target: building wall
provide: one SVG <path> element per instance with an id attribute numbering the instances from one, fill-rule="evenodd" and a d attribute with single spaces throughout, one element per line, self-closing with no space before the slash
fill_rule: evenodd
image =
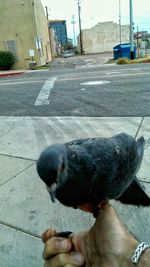
<path id="1" fill-rule="evenodd" d="M 66 21 L 64 20 L 49 20 L 49 27 L 52 27 L 55 31 L 59 42 L 62 46 L 66 44 L 67 42 L 67 32 Z"/>
<path id="2" fill-rule="evenodd" d="M 43 8 L 40 0 L 23 0 L 25 1 L 17 0 L 0 0 L 0 50 L 8 50 L 13 51 L 16 55 L 17 61 L 13 68 L 16 69 L 29 68 L 29 63 L 31 60 L 35 61 L 38 65 L 45 64 L 46 60 L 51 60 L 50 45 L 46 53 L 46 45 L 48 46 L 49 39 L 47 23 Z M 42 47 L 37 48 L 37 36 L 40 41 L 42 37 L 43 49 L 42 53 Z M 29 50 L 34 50 L 35 57 L 29 56 Z"/>
<path id="3" fill-rule="evenodd" d="M 37 44 L 39 47 L 38 52 L 39 50 L 40 65 L 42 65 L 46 63 L 46 61 L 51 61 L 52 59 L 51 51 L 50 46 L 49 34 L 48 29 L 48 22 L 42 5 L 41 0 L 34 0 L 34 10 L 36 27 L 35 31 L 39 41 L 39 45 Z"/>
<path id="4" fill-rule="evenodd" d="M 109 22 L 102 22 L 104 23 L 99 23 L 95 26 L 90 29 L 88 29 L 82 30 L 83 48 L 85 54 L 92 53 L 106 52 L 110 51 L 112 52 L 114 46 L 120 43 L 120 35 L 119 26 L 117 23 Z M 129 41 L 129 26 L 122 26 L 122 43 L 128 43 Z"/>

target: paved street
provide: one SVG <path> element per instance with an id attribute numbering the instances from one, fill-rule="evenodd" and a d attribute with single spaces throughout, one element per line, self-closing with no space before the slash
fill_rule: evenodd
<path id="1" fill-rule="evenodd" d="M 94 58 L 90 59 L 90 56 L 81 60 L 76 58 L 66 59 L 60 59 L 53 63 L 49 70 L 45 71 L 39 71 L 28 73 L 13 77 L 0 77 L 0 115 L 11 116 L 9 115 L 18 116 L 150 116 L 150 64 L 145 64 L 125 65 L 121 66 L 100 64 L 101 61 Z M 103 62 L 108 57 L 102 58 Z"/>
<path id="2" fill-rule="evenodd" d="M 120 132 L 126 132 L 134 136 L 141 122 L 141 118 L 127 117 L 122 118 L 74 117 L 12 117 L 0 116 L 0 167 L 1 171 L 0 180 L 0 251 L 1 267 L 12 267 L 16 266 L 27 267 L 42 267 L 42 256 L 43 245 L 39 237 L 42 232 L 49 227 L 54 227 L 59 230 L 71 230 L 75 232 L 81 231 L 87 229 L 93 224 L 94 220 L 90 214 L 64 207 L 60 203 L 53 204 L 51 203 L 43 182 L 38 178 L 35 167 L 35 161 L 41 152 L 46 146 L 55 142 L 63 142 L 82 137 L 101 136 L 109 137 Z M 150 230 L 149 226 L 150 216 L 149 208 L 136 208 L 132 206 L 128 206 L 113 202 L 114 205 L 123 221 L 128 227 L 140 240 L 150 242 Z M 149 162 L 150 162 L 150 118 L 144 118 L 138 136 L 144 135 L 146 141 L 145 152 L 142 166 L 138 174 L 138 176 L 148 193 L 150 193 Z"/>

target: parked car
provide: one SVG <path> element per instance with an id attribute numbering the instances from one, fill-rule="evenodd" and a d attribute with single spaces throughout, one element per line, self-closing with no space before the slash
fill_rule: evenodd
<path id="1" fill-rule="evenodd" d="M 71 57 L 75 56 L 75 53 L 73 51 L 65 50 L 65 51 L 61 53 L 61 56 L 65 58 Z"/>

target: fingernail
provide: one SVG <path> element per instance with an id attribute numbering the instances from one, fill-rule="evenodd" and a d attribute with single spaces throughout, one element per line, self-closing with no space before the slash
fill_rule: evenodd
<path id="1" fill-rule="evenodd" d="M 78 253 L 77 253 L 73 255 L 73 260 L 74 258 L 75 262 L 80 264 L 84 262 L 84 259 L 82 255 Z"/>
<path id="2" fill-rule="evenodd" d="M 68 249 L 69 247 L 68 241 L 67 240 L 63 240 L 63 241 L 58 242 L 58 248 L 61 249 Z"/>

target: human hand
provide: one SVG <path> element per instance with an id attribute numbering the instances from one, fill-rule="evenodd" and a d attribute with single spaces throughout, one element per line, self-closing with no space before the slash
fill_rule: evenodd
<path id="1" fill-rule="evenodd" d="M 50 267 L 48 266 L 57 267 L 63 266 L 68 267 L 77 267 L 84 264 L 84 260 L 83 256 L 79 253 L 74 251 L 70 251 L 73 249 L 73 245 L 71 241 L 71 239 L 59 237 L 56 231 L 52 229 L 49 229 L 43 233 L 42 238 L 43 242 L 45 243 L 45 247 L 43 253 L 43 257 L 45 260 L 45 262 L 44 267 Z"/>
<path id="2" fill-rule="evenodd" d="M 68 239 L 57 237 L 57 232 L 51 229 L 50 229 L 43 234 L 42 238 L 45 244 L 45 247 L 43 253 L 43 258 L 45 259 L 45 263 L 44 267 L 60 267 L 65 266 L 69 267 L 80 266 L 85 263 L 85 266 L 92 267 L 98 266 L 105 267 L 130 267 L 134 266 L 131 262 L 131 258 L 134 252 L 138 242 L 128 231 L 119 219 L 115 211 L 111 205 L 107 204 L 101 210 L 92 228 L 87 232 L 80 233 L 69 237 Z M 74 258 L 76 254 L 78 257 L 78 261 Z M 64 247 L 59 246 L 62 244 Z M 60 242 L 64 240 L 64 243 Z"/>

